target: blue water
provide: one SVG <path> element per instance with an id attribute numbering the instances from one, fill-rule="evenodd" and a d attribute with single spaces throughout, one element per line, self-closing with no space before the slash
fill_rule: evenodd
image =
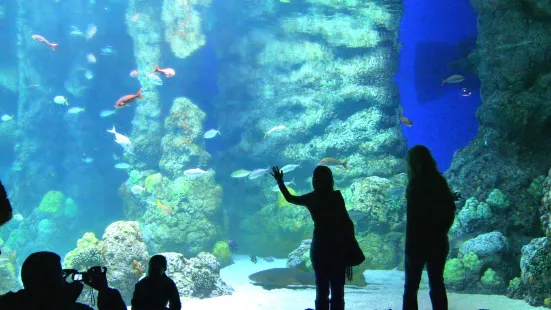
<path id="1" fill-rule="evenodd" d="M 316 138 L 374 102 L 347 100 L 333 112 L 333 124 L 295 126 L 296 142 L 270 136 L 266 140 L 261 133 L 285 120 L 295 125 L 305 122 L 301 114 L 324 100 L 305 98 L 318 84 L 304 88 L 305 97 L 293 98 L 297 107 L 282 112 L 279 104 L 261 96 L 282 98 L 291 87 L 282 82 L 273 89 L 260 89 L 274 81 L 265 77 L 266 85 L 257 85 L 258 79 L 246 75 L 254 71 L 276 76 L 299 72 L 303 64 L 262 67 L 258 62 L 263 47 L 273 40 L 289 40 L 277 25 L 287 18 L 315 12 L 333 16 L 330 8 L 309 9 L 311 1 L 243 0 L 214 0 L 210 7 L 200 8 L 206 43 L 184 59 L 176 57 L 164 39 L 158 45 L 161 51 L 159 66 L 174 68 L 176 76 L 163 79 L 164 85 L 156 87 L 161 105 L 158 112 L 154 106 L 145 122 L 139 109 L 150 100 L 147 96 L 107 118 L 99 118 L 101 110 L 111 110 L 118 97 L 137 92 L 143 84 L 128 75 L 143 60 L 135 58 L 137 40 L 129 35 L 126 15 L 130 14 L 127 0 L 96 0 L 29 3 L 31 13 L 17 13 L 19 2 L 10 0 L 0 3 L 5 13 L 0 20 L 0 38 L 6 47 L 0 51 L 0 70 L 17 67 L 22 73 L 13 77 L 19 87 L 19 94 L 0 87 L 0 114 L 14 115 L 19 134 L 0 153 L 0 178 L 10 193 L 15 212 L 23 219 L 14 220 L 0 230 L 1 245 L 18 252 L 17 267 L 33 251 L 48 249 L 65 255 L 86 232 L 93 232 L 100 240 L 106 228 L 115 221 L 138 221 L 150 256 L 157 252 L 177 252 L 192 256 L 201 251 L 213 252 L 214 243 L 236 239 L 240 246 L 240 254 L 285 257 L 311 234 L 312 226 L 307 213 L 290 208 L 270 188 L 275 184 L 270 177 L 254 180 L 231 178 L 231 172 L 240 169 L 265 168 L 269 165 L 299 163 L 303 166 L 286 176 L 286 180 L 297 179 L 292 186 L 300 195 L 310 190 L 311 169 L 324 157 L 334 157 L 340 160 L 357 159 L 349 149 L 369 149 L 350 139 L 353 134 L 344 129 L 329 148 Z M 393 107 L 379 110 L 391 114 L 390 121 L 381 121 L 381 126 L 396 127 L 398 120 L 390 109 L 399 108 L 414 124 L 410 127 L 399 125 L 408 148 L 419 144 L 429 146 L 442 173 L 450 167 L 454 152 L 467 145 L 476 135 L 479 126 L 474 114 L 480 105 L 480 84 L 466 56 L 476 48 L 476 15 L 468 1 L 405 0 L 399 36 L 400 45 L 399 64 L 394 80 L 399 88 L 399 99 Z M 173 150 L 162 149 L 161 137 L 176 139 L 185 137 L 184 125 L 175 129 L 174 123 L 186 123 L 185 112 L 170 113 L 176 97 L 185 97 L 205 113 L 199 138 L 191 142 L 175 141 Z M 354 199 L 350 193 L 378 184 L 378 173 L 367 174 L 369 164 L 358 160 L 350 170 L 334 169 L 336 186 L 346 194 L 347 204 Z M 134 131 L 166 126 L 176 133 L 171 137 L 163 130 L 158 136 L 148 137 L 158 142 L 147 149 L 136 149 L 136 156 L 125 154 L 108 130 L 115 126 L 118 133 L 129 136 L 134 142 L 145 136 Z M 44 215 L 36 210 L 49 191 L 59 191 L 78 204 L 78 215 L 56 214 Z M 394 190 L 380 196 L 391 195 L 394 206 L 404 214 L 404 164 L 379 169 Z M 73 96 L 65 88 L 67 77 L 79 70 L 90 70 L 95 77 L 85 82 L 84 96 Z M 187 183 L 183 171 L 192 168 L 213 169 L 206 182 Z M 130 188 L 145 186 L 146 178 L 161 172 L 164 180 L 153 190 L 138 194 L 132 193 Z M 337 58 L 352 59 L 372 49 L 332 47 Z M 78 26 L 84 33 L 91 22 L 97 26 L 98 33 L 89 41 L 70 34 L 70 26 Z M 403 161 L 406 148 L 394 145 L 383 151 L 377 150 L 377 156 L 393 156 Z M 34 32 L 60 44 L 53 53 L 49 47 L 28 39 Z M 174 176 L 159 159 L 163 151 L 176 167 L 181 161 L 188 160 Z M 151 9 L 160 19 L 160 1 L 137 1 L 141 9 Z M 305 41 L 324 44 L 326 37 L 310 35 L 292 37 L 294 43 Z M 466 77 L 463 83 L 441 85 L 441 80 L 458 73 Z M 219 128 L 222 134 L 212 139 L 202 140 L 204 131 Z M 86 107 L 86 112 L 68 116 L 66 109 L 77 106 Z M 52 103 L 57 95 L 67 96 L 69 107 Z M 29 29 L 19 30 L 15 26 L 21 14 Z M 223 90 L 235 80 L 247 80 L 231 91 Z M 113 166 L 121 161 L 134 165 L 127 171 Z M 255 31 L 261 33 L 245 45 L 241 40 Z M 93 53 L 98 60 L 95 64 L 86 63 L 86 53 Z M 369 188 L 369 198 L 378 199 L 378 189 Z M 112 46 L 114 54 L 100 55 L 105 46 Z M 401 251 L 388 269 L 399 267 Z M 28 68 L 36 80 L 24 78 Z M 290 143 L 303 143 L 294 149 L 286 149 Z M 286 156 L 283 152 L 296 153 L 297 159 Z M 388 225 L 381 225 L 381 231 L 390 232 Z M 17 42 L 18 31 L 25 40 Z M 396 224 L 394 233 L 404 227 Z M 82 162 L 86 158 L 93 158 L 91 163 Z"/>
<path id="2" fill-rule="evenodd" d="M 465 146 L 475 137 L 478 126 L 474 113 L 480 104 L 479 82 L 476 76 L 450 67 L 450 61 L 464 58 L 460 48 L 455 48 L 463 40 L 473 40 L 477 36 L 476 16 L 468 1 L 430 1 L 410 0 L 405 2 L 405 11 L 401 26 L 400 39 L 402 46 L 400 57 L 400 68 L 395 79 L 400 87 L 401 101 L 405 115 L 411 118 L 415 125 L 404 129 L 404 134 L 410 147 L 417 144 L 426 145 L 431 150 L 441 171 L 445 171 L 449 166 L 454 152 Z M 467 79 L 463 85 L 445 85 L 441 87 L 441 80 L 454 74 L 464 74 Z M 417 50 L 419 44 L 433 45 L 429 52 L 424 49 Z M 465 86 L 472 95 L 465 97 L 460 94 Z M 428 100 L 420 100 L 419 96 Z M 416 71 L 423 72 L 416 75 Z"/>

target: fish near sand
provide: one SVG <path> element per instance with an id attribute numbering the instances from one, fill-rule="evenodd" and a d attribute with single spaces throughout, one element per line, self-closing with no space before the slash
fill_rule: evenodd
<path id="1" fill-rule="evenodd" d="M 115 136 L 115 142 L 122 146 L 126 152 L 133 153 L 133 146 L 129 138 L 128 137 L 121 134 L 117 133 L 114 124 L 113 127 L 111 130 L 107 130 L 107 132 L 113 133 Z"/>
<path id="2" fill-rule="evenodd" d="M 49 46 L 54 51 L 55 51 L 55 47 L 59 45 L 56 43 L 50 43 L 47 39 L 40 35 L 34 34 L 30 37 L 32 37 L 32 39 L 38 42 L 43 43 Z"/>
<path id="3" fill-rule="evenodd" d="M 162 74 L 166 77 L 169 78 L 174 76 L 175 74 L 175 70 L 171 68 L 159 68 L 156 64 L 154 65 L 155 69 L 153 72 L 153 73 L 157 73 L 158 72 Z"/>
<path id="4" fill-rule="evenodd" d="M 464 76 L 460 75 L 453 75 L 445 79 L 442 79 L 442 86 L 447 83 L 450 84 L 460 83 L 465 80 Z"/>
<path id="5" fill-rule="evenodd" d="M 142 95 L 141 97 L 142 88 L 140 88 L 138 92 L 136 94 L 132 94 L 126 95 L 118 99 L 114 107 L 116 108 L 120 108 L 128 106 L 131 103 L 138 98 L 141 99 L 143 99 Z"/>
<path id="6" fill-rule="evenodd" d="M 317 165 L 319 166 L 338 167 L 344 167 L 346 170 L 348 167 L 348 162 L 346 161 L 341 161 L 337 159 L 333 158 L 323 158 L 323 159 L 319 161 Z"/>
<path id="7" fill-rule="evenodd" d="M 295 285 L 298 286 L 315 286 L 315 280 L 314 273 L 302 271 L 296 268 L 272 268 L 249 275 L 249 279 L 254 282 L 255 285 L 258 285 L 268 289 L 275 288 L 282 288 Z"/>
<path id="8" fill-rule="evenodd" d="M 408 118 L 402 115 L 400 116 L 400 120 L 405 126 L 410 127 L 413 125 L 412 121 Z"/>

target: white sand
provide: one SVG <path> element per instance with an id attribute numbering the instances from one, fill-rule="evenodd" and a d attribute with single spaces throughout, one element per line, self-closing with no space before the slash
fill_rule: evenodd
<path id="1" fill-rule="evenodd" d="M 255 264 L 250 261 L 248 256 L 239 255 L 234 257 L 235 264 L 222 269 L 221 274 L 222 279 L 236 291 L 232 295 L 200 300 L 193 300 L 183 301 L 183 309 L 220 310 L 224 309 L 265 310 L 302 310 L 308 308 L 314 308 L 315 288 L 285 289 L 266 290 L 259 286 L 254 286 L 248 278 L 250 274 L 266 269 L 285 267 L 286 259 L 279 259 L 271 263 L 261 260 Z M 364 275 L 369 285 L 364 288 L 346 288 L 345 294 L 346 310 L 376 310 L 401 309 L 403 288 L 403 272 L 397 271 L 366 271 Z M 475 310 L 479 309 L 502 310 L 547 309 L 533 307 L 522 301 L 509 299 L 505 296 L 493 295 L 481 295 L 448 293 L 449 305 L 449 310 Z M 419 296 L 419 309 L 431 309 L 426 282 L 425 278 Z"/>

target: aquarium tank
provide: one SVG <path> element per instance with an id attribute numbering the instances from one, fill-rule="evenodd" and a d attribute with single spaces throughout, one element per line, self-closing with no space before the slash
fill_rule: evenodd
<path id="1" fill-rule="evenodd" d="M 355 228 L 355 235 L 366 261 L 353 268 L 353 279 L 345 284 L 346 309 L 401 309 L 404 286 L 404 257 L 408 180 L 405 153 L 416 144 L 428 146 L 451 189 L 461 194 L 448 237 L 450 248 L 443 272 L 450 309 L 551 309 L 551 2 L 537 0 L 1 0 L 0 5 L 0 179 L 5 186 L 13 208 L 13 219 L 0 228 L 0 294 L 22 289 L 21 266 L 27 257 L 38 250 L 59 253 L 64 267 L 84 271 L 93 266 L 105 266 L 110 287 L 118 289 L 129 308 L 136 283 L 147 274 L 149 258 L 158 253 L 168 258 L 167 275 L 175 281 L 184 309 L 313 309 L 316 292 L 310 257 L 313 221 L 307 208 L 288 203 L 270 173 L 275 165 L 284 169 L 284 181 L 291 194 L 302 195 L 312 192 L 312 173 L 318 165 L 329 166 Z M 419 309 L 432 309 L 426 273 L 421 279 Z M 92 289 L 86 287 L 78 300 L 94 307 Z"/>

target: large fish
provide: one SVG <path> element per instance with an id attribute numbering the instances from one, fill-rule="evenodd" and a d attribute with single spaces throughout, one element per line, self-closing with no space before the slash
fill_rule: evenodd
<path id="1" fill-rule="evenodd" d="M 324 158 L 320 160 L 317 165 L 319 166 L 338 167 L 348 168 L 348 162 L 346 161 L 341 161 L 337 159 L 333 158 Z"/>
<path id="2" fill-rule="evenodd" d="M 309 272 L 305 272 L 295 268 L 272 268 L 249 275 L 249 279 L 255 283 L 253 284 L 268 288 L 282 288 L 290 286 L 315 286 L 315 278 L 314 273 Z"/>

